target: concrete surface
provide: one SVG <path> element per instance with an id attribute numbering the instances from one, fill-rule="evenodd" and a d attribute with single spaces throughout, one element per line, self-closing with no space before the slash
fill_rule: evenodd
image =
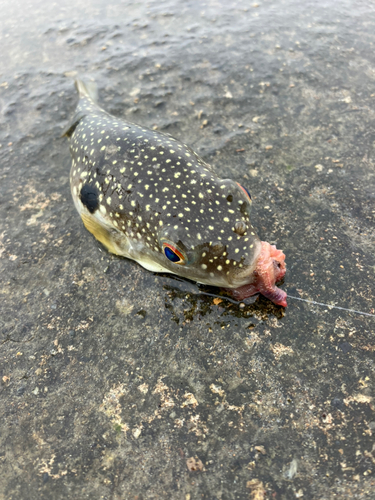
<path id="1" fill-rule="evenodd" d="M 197 285 L 150 273 L 132 262 L 109 255 L 85 230 L 71 202 L 68 180 L 70 160 L 67 141 L 59 137 L 75 108 L 74 76 L 96 80 L 102 105 L 111 113 L 169 133 L 187 143 L 216 167 L 221 176 L 235 179 L 250 188 L 254 201 L 253 221 L 261 237 L 285 250 L 288 270 L 283 288 L 291 295 L 374 314 L 375 114 L 375 8 L 372 1 L 328 1 L 260 0 L 258 4 L 242 1 L 82 2 L 38 2 L 1 2 L 0 115 L 0 331 L 0 497 L 7 500 L 116 499 L 303 499 L 374 498 L 375 479 L 374 346 L 375 318 L 289 299 L 286 311 L 262 298 L 245 307 L 201 294 Z"/>

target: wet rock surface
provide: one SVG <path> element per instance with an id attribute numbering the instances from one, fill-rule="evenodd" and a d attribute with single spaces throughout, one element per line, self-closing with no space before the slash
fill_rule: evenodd
<path id="1" fill-rule="evenodd" d="M 60 136 L 78 101 L 73 84 L 75 75 L 97 81 L 101 105 L 113 114 L 168 133 L 192 146 L 224 176 L 246 185 L 254 196 L 253 222 L 261 238 L 285 250 L 288 271 L 283 288 L 293 296 L 374 314 L 375 72 L 375 9 L 371 2 L 299 2 L 290 0 L 282 2 L 156 2 L 73 2 L 25 5 L 2 3 L 0 79 L 0 273 L 1 402 L 0 407 L 0 497 L 7 499 L 93 498 L 114 499 L 207 499 L 372 498 L 375 484 L 374 342 L 375 318 L 289 299 L 286 311 L 262 298 L 244 306 L 206 295 L 194 284 L 147 272 L 133 262 L 110 255 L 85 231 L 71 200 L 68 179 L 70 164 L 68 145 Z"/>

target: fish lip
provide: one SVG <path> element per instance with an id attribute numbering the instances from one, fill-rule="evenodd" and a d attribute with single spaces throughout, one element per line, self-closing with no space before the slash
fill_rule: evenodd
<path id="1" fill-rule="evenodd" d="M 286 271 L 285 258 L 285 254 L 281 250 L 277 249 L 275 245 L 271 245 L 267 242 L 261 241 L 261 251 L 260 255 L 258 259 L 256 268 L 254 272 L 256 276 L 265 277 L 274 284 L 280 281 L 284 278 Z"/>

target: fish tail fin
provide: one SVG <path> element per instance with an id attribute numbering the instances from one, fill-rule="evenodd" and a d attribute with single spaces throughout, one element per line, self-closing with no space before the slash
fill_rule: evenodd
<path id="1" fill-rule="evenodd" d="M 80 99 L 85 98 L 89 98 L 96 106 L 98 101 L 98 92 L 97 85 L 93 82 L 84 82 L 78 79 L 74 82 L 79 95 Z M 74 131 L 81 120 L 81 119 L 85 117 L 88 112 L 78 104 L 76 112 L 72 120 L 68 125 L 63 131 L 61 137 L 65 136 L 69 138 L 71 137 Z"/>
<path id="2" fill-rule="evenodd" d="M 88 97 L 89 98 L 96 103 L 98 102 L 98 89 L 96 83 L 92 82 L 83 82 L 82 80 L 78 79 L 75 81 L 75 85 L 78 92 L 80 98 Z"/>

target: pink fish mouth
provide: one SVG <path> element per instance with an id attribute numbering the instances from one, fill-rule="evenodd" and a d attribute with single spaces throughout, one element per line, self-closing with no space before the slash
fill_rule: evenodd
<path id="1" fill-rule="evenodd" d="M 276 304 L 287 308 L 286 293 L 274 284 L 278 282 L 284 277 L 286 272 L 285 255 L 281 250 L 277 250 L 276 246 L 265 242 L 261 242 L 261 249 L 256 266 L 252 274 L 252 278 L 250 283 L 235 289 L 225 289 L 237 300 L 243 300 L 255 294 L 260 293 Z"/>

